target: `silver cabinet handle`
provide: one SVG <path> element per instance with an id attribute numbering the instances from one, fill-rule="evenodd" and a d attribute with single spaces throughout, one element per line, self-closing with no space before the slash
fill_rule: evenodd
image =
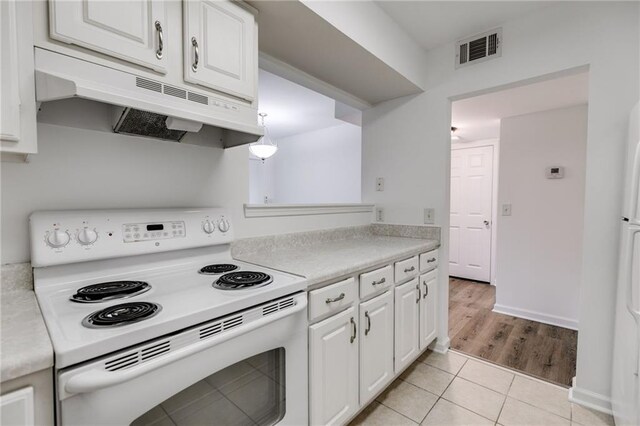
<path id="1" fill-rule="evenodd" d="M 381 279 L 377 281 L 373 281 L 371 284 L 374 286 L 382 284 L 386 282 L 386 280 L 384 277 L 382 278 Z"/>
<path id="2" fill-rule="evenodd" d="M 351 317 L 350 320 L 350 322 L 352 326 L 352 332 L 350 340 L 350 344 L 354 342 L 356 338 L 357 332 L 356 324 L 353 317 Z"/>
<path id="3" fill-rule="evenodd" d="M 339 301 L 345 298 L 345 293 L 341 293 L 340 295 L 334 298 L 327 298 L 325 302 L 327 304 Z"/>
<path id="4" fill-rule="evenodd" d="M 368 311 L 365 311 L 365 317 L 367 321 L 367 326 L 365 330 L 365 336 L 366 334 L 367 336 L 371 329 L 371 319 L 368 313 Z"/>
<path id="5" fill-rule="evenodd" d="M 415 267 L 413 266 L 409 267 L 411 268 L 406 268 L 405 267 L 404 272 L 407 273 L 411 272 L 415 270 Z"/>
<path id="6" fill-rule="evenodd" d="M 423 293 L 423 298 L 426 298 L 428 296 L 429 290 L 426 280 L 425 282 L 424 280 L 423 284 L 425 288 L 424 295 Z"/>
<path id="7" fill-rule="evenodd" d="M 191 42 L 192 45 L 194 49 L 194 61 L 192 65 L 192 69 L 195 73 L 196 72 L 198 67 L 199 61 L 199 54 L 198 43 L 196 37 L 192 37 Z"/>
<path id="8" fill-rule="evenodd" d="M 155 28 L 158 35 L 158 48 L 156 51 L 156 55 L 157 59 L 162 59 L 163 55 L 163 30 L 160 21 L 155 21 Z"/>
<path id="9" fill-rule="evenodd" d="M 416 303 L 418 303 L 420 302 L 421 294 L 420 287 L 419 283 L 417 284 L 416 285 L 416 289 L 418 294 L 417 296 Z"/>
<path id="10" fill-rule="evenodd" d="M 428 258 L 427 263 L 432 263 L 436 261 L 436 259 L 437 258 L 433 257 L 429 259 Z"/>

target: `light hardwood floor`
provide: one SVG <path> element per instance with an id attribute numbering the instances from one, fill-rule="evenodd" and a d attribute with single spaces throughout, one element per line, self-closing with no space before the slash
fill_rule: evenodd
<path id="1" fill-rule="evenodd" d="M 451 348 L 533 376 L 569 387 L 575 374 L 577 342 L 577 331 L 491 312 L 495 301 L 495 287 L 488 284 L 464 280 L 451 277 L 450 281 L 449 296 L 449 335 L 451 339 Z"/>

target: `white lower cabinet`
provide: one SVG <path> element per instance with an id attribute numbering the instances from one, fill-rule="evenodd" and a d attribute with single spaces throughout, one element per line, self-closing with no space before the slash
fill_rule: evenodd
<path id="1" fill-rule="evenodd" d="M 419 349 L 419 310 L 420 296 L 418 279 L 415 278 L 410 281 L 395 288 L 395 372 L 398 372 L 408 365 L 417 356 Z"/>
<path id="2" fill-rule="evenodd" d="M 437 332 L 436 328 L 437 320 L 437 269 L 428 273 L 421 275 L 420 280 L 421 299 L 420 304 L 420 349 L 421 351 L 427 348 L 429 344 L 435 340 Z"/>
<path id="3" fill-rule="evenodd" d="M 5 425 L 19 426 L 24 425 L 33 425 L 35 421 L 34 400 L 34 394 L 33 387 L 28 387 L 5 394 L 0 397 L 0 424 Z"/>
<path id="4" fill-rule="evenodd" d="M 358 361 L 357 316 L 356 307 L 351 307 L 346 310 L 318 323 L 311 326 L 309 331 L 310 367 L 310 424 L 315 425 L 329 425 L 345 423 L 359 408 L 358 391 Z"/>
<path id="5" fill-rule="evenodd" d="M 390 290 L 366 302 L 360 304 L 360 320 L 361 332 L 359 337 L 360 345 L 360 403 L 365 404 L 387 385 L 393 376 L 393 344 L 394 338 L 393 319 L 393 294 Z"/>

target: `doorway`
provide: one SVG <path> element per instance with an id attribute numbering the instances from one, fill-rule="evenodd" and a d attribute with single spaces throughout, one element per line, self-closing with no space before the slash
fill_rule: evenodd
<path id="1" fill-rule="evenodd" d="M 451 177 L 449 247 L 450 254 L 449 333 L 453 349 L 565 386 L 570 386 L 575 372 L 577 345 L 578 308 L 585 191 L 588 73 L 583 72 L 466 98 L 452 103 Z"/>

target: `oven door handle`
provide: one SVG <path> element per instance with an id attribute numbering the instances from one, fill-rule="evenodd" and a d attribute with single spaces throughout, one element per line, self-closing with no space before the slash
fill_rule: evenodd
<path id="1" fill-rule="evenodd" d="M 99 367 L 83 371 L 69 378 L 63 386 L 64 391 L 71 394 L 89 393 L 100 389 L 129 381 L 166 365 L 204 350 L 240 335 L 301 311 L 307 307 L 307 295 L 303 293 L 296 297 L 296 306 L 264 317 L 245 325 L 235 328 L 224 334 L 204 340 L 177 350 L 168 354 L 130 368 L 112 372 Z"/>

